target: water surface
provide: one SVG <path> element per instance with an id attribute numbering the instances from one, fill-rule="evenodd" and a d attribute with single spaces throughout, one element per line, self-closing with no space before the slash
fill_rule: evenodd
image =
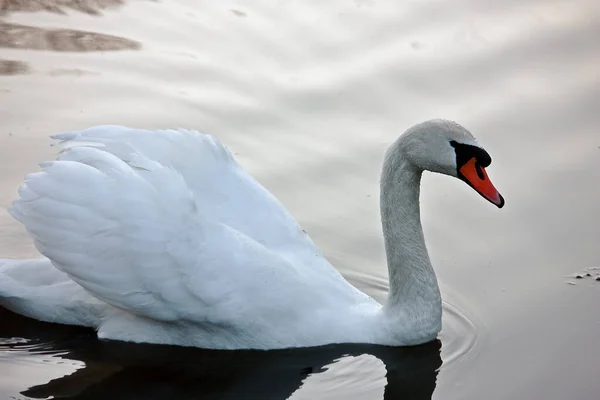
<path id="1" fill-rule="evenodd" d="M 600 265 L 598 209 L 600 202 L 600 58 L 600 7 L 595 0 L 456 1 L 272 1 L 101 1 L 58 10 L 16 1 L 0 18 L 0 204 L 7 207 L 24 175 L 55 154 L 48 135 L 101 123 L 122 124 L 147 128 L 185 127 L 213 134 L 230 147 L 240 162 L 286 205 L 333 264 L 355 285 L 382 300 L 388 287 L 378 210 L 378 177 L 384 150 L 408 126 L 434 116 L 456 120 L 471 130 L 494 159 L 488 173 L 508 202 L 498 211 L 461 182 L 428 173 L 423 180 L 421 205 L 425 234 L 445 302 L 442 342 L 412 349 L 390 349 L 371 346 L 340 346 L 270 353 L 187 350 L 98 342 L 90 331 L 47 325 L 0 311 L 0 395 L 21 398 L 153 398 L 239 397 L 244 393 L 264 398 L 291 398 L 578 399 L 599 398 L 600 281 L 573 277 Z M 18 258 L 38 255 L 21 227 L 0 209 L 0 256 Z"/>

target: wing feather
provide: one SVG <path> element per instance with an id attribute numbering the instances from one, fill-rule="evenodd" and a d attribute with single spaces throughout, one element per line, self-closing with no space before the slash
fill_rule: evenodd
<path id="1" fill-rule="evenodd" d="M 278 200 L 239 165 L 228 150 L 213 136 L 187 130 L 166 130 L 156 131 L 133 129 L 120 126 L 97 126 L 85 130 L 52 136 L 68 146 L 85 145 L 96 146 L 122 160 L 129 166 L 133 161 L 142 176 L 144 171 L 153 168 L 145 163 L 154 163 L 171 168 L 179 173 L 194 196 L 198 206 L 214 220 L 222 223 L 250 237 L 290 261 L 302 263 L 303 267 L 335 280 L 340 278 L 339 273 L 326 259 L 293 217 Z M 146 179 L 153 179 L 155 172 L 146 175 Z"/>
<path id="2" fill-rule="evenodd" d="M 116 307 L 159 321 L 190 321 L 226 324 L 251 323 L 249 316 L 275 315 L 322 304 L 324 293 L 310 286 L 316 263 L 303 265 L 302 256 L 320 257 L 310 240 L 293 242 L 289 246 L 304 249 L 296 263 L 290 262 L 290 255 L 280 250 L 281 243 L 251 224 L 261 223 L 264 230 L 272 229 L 292 240 L 291 231 L 299 228 L 278 201 L 240 169 L 222 146 L 214 139 L 184 131 L 163 132 L 152 138 L 149 132 L 118 129 L 108 134 L 105 127 L 56 137 L 62 140 L 82 140 L 108 145 L 100 148 L 83 144 L 66 149 L 55 162 L 43 163 L 41 172 L 28 175 L 19 191 L 20 197 L 10 209 L 11 214 L 25 225 L 39 251 L 51 260 L 53 264 L 94 296 Z M 242 195 L 242 201 L 226 203 L 225 208 L 206 199 Z M 287 297 L 282 299 L 278 290 L 269 295 L 264 287 L 285 287 Z M 207 157 L 196 163 L 189 149 Z M 299 308 L 284 301 L 304 303 Z"/>

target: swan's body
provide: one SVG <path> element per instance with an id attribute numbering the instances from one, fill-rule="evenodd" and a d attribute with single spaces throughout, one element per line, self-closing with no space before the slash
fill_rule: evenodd
<path id="1" fill-rule="evenodd" d="M 55 162 L 42 163 L 43 172 L 28 174 L 10 213 L 25 226 L 45 258 L 38 260 L 0 260 L 0 304 L 16 312 L 44 321 L 95 327 L 100 338 L 214 348 L 263 348 L 301 347 L 343 342 L 370 343 L 400 346 L 418 344 L 434 339 L 441 328 L 441 299 L 435 275 L 428 258 L 420 223 L 418 198 L 421 172 L 427 169 L 456 176 L 456 154 L 451 141 L 476 148 L 476 141 L 463 127 L 447 121 L 431 121 L 411 128 L 388 150 L 382 176 L 381 209 L 390 276 L 390 297 L 384 307 L 351 285 L 332 267 L 281 203 L 244 171 L 220 143 L 210 136 L 184 130 L 149 131 L 113 126 L 100 126 L 54 137 L 70 145 Z"/>

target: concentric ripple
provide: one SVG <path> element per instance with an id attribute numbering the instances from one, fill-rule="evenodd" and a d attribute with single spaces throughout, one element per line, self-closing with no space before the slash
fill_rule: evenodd
<path id="1" fill-rule="evenodd" d="M 444 362 L 441 368 L 446 368 L 456 360 L 463 357 L 469 353 L 477 344 L 479 337 L 477 333 L 476 324 L 458 307 L 447 302 L 443 302 L 443 328 L 440 334 L 440 338 L 442 342 L 442 358 Z"/>

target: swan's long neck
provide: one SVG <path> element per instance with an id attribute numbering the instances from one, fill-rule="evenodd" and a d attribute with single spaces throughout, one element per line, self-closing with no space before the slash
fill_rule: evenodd
<path id="1" fill-rule="evenodd" d="M 390 314 L 401 313 L 414 319 L 416 323 L 439 324 L 441 319 L 441 297 L 435 273 L 431 264 L 425 243 L 420 218 L 419 196 L 422 171 L 405 158 L 400 147 L 403 143 L 399 140 L 387 153 L 382 172 L 380 204 L 390 283 L 390 291 L 385 310 Z"/>

